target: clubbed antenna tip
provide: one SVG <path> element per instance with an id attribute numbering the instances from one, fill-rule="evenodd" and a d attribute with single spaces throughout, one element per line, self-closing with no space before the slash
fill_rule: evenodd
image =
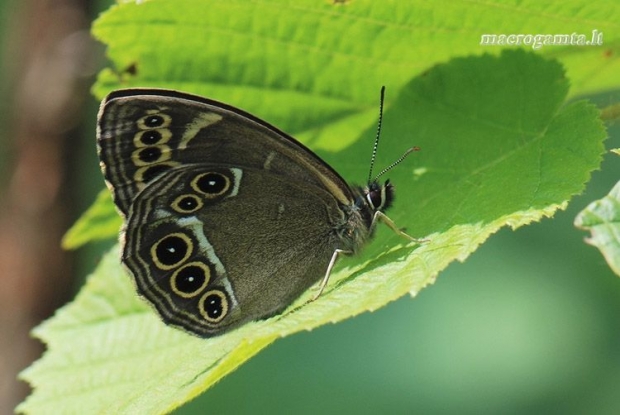
<path id="1" fill-rule="evenodd" d="M 387 167 L 382 170 L 373 180 L 373 182 L 377 181 L 381 176 L 389 171 L 397 165 L 401 163 L 407 156 L 413 152 L 418 151 L 420 151 L 420 148 L 416 146 L 410 148 L 394 162 Z"/>

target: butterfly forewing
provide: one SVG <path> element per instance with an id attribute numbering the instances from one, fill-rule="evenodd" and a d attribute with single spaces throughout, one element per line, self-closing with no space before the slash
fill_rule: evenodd
<path id="1" fill-rule="evenodd" d="M 105 177 L 113 191 L 115 202 L 120 211 L 126 214 L 135 195 L 160 174 L 172 168 L 191 163 L 221 163 L 266 170 L 287 176 L 292 180 L 313 184 L 327 189 L 343 204 L 351 198 L 347 184 L 337 173 L 300 143 L 274 127 L 246 113 L 212 100 L 172 91 L 135 89 L 117 91 L 109 95 L 102 104 L 99 116 L 98 131 L 98 149 Z"/>

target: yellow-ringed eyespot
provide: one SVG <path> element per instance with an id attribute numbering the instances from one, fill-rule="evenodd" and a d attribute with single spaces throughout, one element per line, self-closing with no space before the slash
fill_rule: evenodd
<path id="1" fill-rule="evenodd" d="M 201 293 L 208 284 L 211 278 L 211 270 L 207 265 L 201 262 L 195 261 L 186 264 L 176 270 L 171 276 L 170 283 L 172 291 L 183 298 L 191 298 Z"/>
<path id="2" fill-rule="evenodd" d="M 147 166 L 143 166 L 137 169 L 134 175 L 134 180 L 137 182 L 141 182 L 148 183 L 156 177 L 161 174 L 173 167 L 174 167 L 180 164 L 177 162 L 164 162 Z"/>
<path id="3" fill-rule="evenodd" d="M 183 233 L 179 232 L 175 232 L 165 236 L 152 245 L 151 250 L 151 257 L 155 266 L 160 269 L 165 270 L 170 270 L 182 264 L 189 258 L 193 251 L 193 243 L 190 237 Z"/>
<path id="4" fill-rule="evenodd" d="M 214 198 L 223 195 L 230 189 L 231 181 L 226 175 L 218 172 L 208 172 L 197 175 L 190 183 L 191 187 L 198 192 L 203 194 L 208 198 Z"/>
<path id="5" fill-rule="evenodd" d="M 162 113 L 152 113 L 142 117 L 137 120 L 137 125 L 139 129 L 146 130 L 158 128 L 164 128 L 170 125 L 171 121 L 171 117 L 169 115 Z"/>
<path id="6" fill-rule="evenodd" d="M 171 130 L 166 129 L 163 128 L 155 130 L 146 130 L 140 131 L 134 136 L 133 145 L 137 148 L 159 144 L 164 144 L 168 142 L 172 136 Z"/>
<path id="7" fill-rule="evenodd" d="M 173 210 L 179 213 L 184 214 L 192 213 L 202 208 L 203 207 L 203 203 L 202 199 L 198 196 L 193 194 L 185 194 L 177 197 L 170 205 Z"/>
<path id="8" fill-rule="evenodd" d="M 226 293 L 218 289 L 214 289 L 207 292 L 200 298 L 198 306 L 201 314 L 208 323 L 218 323 L 225 318 L 229 310 L 229 302 Z"/>
<path id="9" fill-rule="evenodd" d="M 169 160 L 171 157 L 171 150 L 169 146 L 165 145 L 154 146 L 142 147 L 137 149 L 132 152 L 131 158 L 135 166 L 144 166 L 152 164 L 159 163 Z"/>

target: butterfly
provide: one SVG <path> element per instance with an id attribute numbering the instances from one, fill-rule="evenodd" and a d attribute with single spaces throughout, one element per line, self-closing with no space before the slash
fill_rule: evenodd
<path id="1" fill-rule="evenodd" d="M 281 312 L 309 288 L 320 281 L 319 294 L 324 288 L 333 267 L 340 255 L 357 253 L 371 237 L 379 220 L 407 239 L 416 241 L 398 228 L 384 213 L 392 204 L 395 187 L 388 181 L 379 183 L 378 178 L 417 148 L 411 148 L 398 160 L 363 187 L 349 185 L 336 171 L 305 146 L 279 129 L 237 108 L 209 99 L 177 91 L 157 89 L 125 89 L 112 92 L 101 103 L 97 127 L 97 145 L 102 171 L 117 208 L 125 220 L 121 233 L 122 262 L 133 278 L 139 294 L 152 304 L 164 322 L 201 337 L 220 335 L 249 321 L 268 318 Z M 377 148 L 379 133 L 373 149 L 372 166 Z M 380 129 L 384 93 L 381 89 Z"/>

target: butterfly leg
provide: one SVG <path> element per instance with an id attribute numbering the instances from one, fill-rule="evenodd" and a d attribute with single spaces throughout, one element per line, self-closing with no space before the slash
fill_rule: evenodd
<path id="1" fill-rule="evenodd" d="M 322 280 L 317 292 L 310 301 L 316 300 L 320 296 L 324 290 L 329 280 L 330 275 L 333 268 L 339 256 L 343 254 L 347 255 L 352 253 L 351 251 L 340 249 L 336 249 L 333 254 L 330 261 L 328 266 L 324 277 Z"/>
<path id="2" fill-rule="evenodd" d="M 371 226 L 371 231 L 373 230 L 377 222 L 380 221 L 387 225 L 391 230 L 400 236 L 413 242 L 418 243 L 424 243 L 430 241 L 427 239 L 422 239 L 414 238 L 409 235 L 405 232 L 397 227 L 395 223 L 387 216 L 381 211 L 376 211 L 374 215 L 373 220 Z"/>

